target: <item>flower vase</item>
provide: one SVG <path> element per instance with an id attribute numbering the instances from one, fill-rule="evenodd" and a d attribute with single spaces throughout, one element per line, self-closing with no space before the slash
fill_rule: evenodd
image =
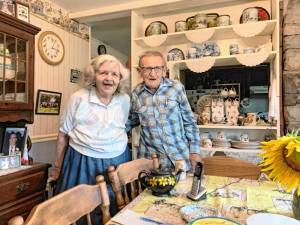
<path id="1" fill-rule="evenodd" d="M 297 195 L 297 190 L 295 190 L 293 194 L 292 208 L 293 210 L 294 218 L 298 220 L 300 220 L 300 196 Z"/>

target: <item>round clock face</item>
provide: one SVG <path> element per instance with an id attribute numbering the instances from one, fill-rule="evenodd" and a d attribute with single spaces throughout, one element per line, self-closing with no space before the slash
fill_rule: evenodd
<path id="1" fill-rule="evenodd" d="M 103 45 L 99 45 L 98 48 L 98 55 L 101 55 L 106 54 L 106 47 Z"/>
<path id="2" fill-rule="evenodd" d="M 49 31 L 45 31 L 47 32 L 42 33 L 40 37 L 39 38 L 38 48 L 41 56 L 48 64 L 55 65 L 59 64 L 63 59 L 64 55 L 64 47 L 63 43 L 61 39 L 58 35 L 53 32 Z"/>

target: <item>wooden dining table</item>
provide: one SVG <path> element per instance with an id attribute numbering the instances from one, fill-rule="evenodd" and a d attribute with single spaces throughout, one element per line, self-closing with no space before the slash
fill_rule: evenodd
<path id="1" fill-rule="evenodd" d="M 207 192 L 205 198 L 199 201 L 193 201 L 187 198 L 186 194 L 190 191 L 192 183 L 192 175 L 188 174 L 185 180 L 179 181 L 169 196 L 153 196 L 150 191 L 146 189 L 121 211 L 117 215 L 129 209 L 139 214 L 164 222 L 168 224 L 179 225 L 187 224 L 188 222 L 180 212 L 181 208 L 188 205 L 193 204 L 199 205 L 199 211 L 194 215 L 188 215 L 190 218 L 197 215 L 202 216 L 216 216 L 225 217 L 238 222 L 241 224 L 246 224 L 247 217 L 255 213 L 264 212 L 279 214 L 293 217 L 292 210 L 292 194 L 286 192 L 275 183 L 264 178 L 257 180 L 252 180 L 236 178 L 209 176 L 203 176 L 202 185 L 206 188 Z M 117 224 L 112 217 L 106 225 Z"/>

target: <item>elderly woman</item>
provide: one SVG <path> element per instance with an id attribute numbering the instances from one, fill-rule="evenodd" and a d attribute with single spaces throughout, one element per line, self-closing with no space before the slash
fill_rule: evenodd
<path id="1" fill-rule="evenodd" d="M 117 165 L 130 160 L 130 152 L 127 145 L 128 140 L 125 128 L 125 123 L 128 117 L 130 100 L 129 96 L 123 92 L 124 84 L 128 84 L 127 80 L 129 75 L 128 71 L 115 57 L 108 55 L 101 55 L 92 60 L 83 73 L 82 83 L 84 87 L 76 92 L 72 95 L 61 119 L 57 145 L 57 155 L 56 160 L 52 174 L 49 180 L 58 180 L 57 185 L 56 194 L 82 183 L 91 184 L 96 184 L 95 179 L 97 175 L 105 173 L 109 165 Z"/>

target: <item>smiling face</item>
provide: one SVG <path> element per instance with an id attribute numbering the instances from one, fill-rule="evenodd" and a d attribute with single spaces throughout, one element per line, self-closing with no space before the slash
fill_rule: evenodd
<path id="1" fill-rule="evenodd" d="M 162 77 L 166 75 L 166 71 L 163 59 L 159 56 L 146 56 L 142 58 L 140 68 L 140 73 L 144 81 L 146 86 L 152 91 L 154 91 L 159 87 Z"/>
<path id="2" fill-rule="evenodd" d="M 110 61 L 106 61 L 101 65 L 99 69 L 96 73 L 96 88 L 97 92 L 100 96 L 101 97 L 106 98 L 110 98 L 115 92 L 120 82 L 121 77 L 119 65 L 115 62 Z"/>

